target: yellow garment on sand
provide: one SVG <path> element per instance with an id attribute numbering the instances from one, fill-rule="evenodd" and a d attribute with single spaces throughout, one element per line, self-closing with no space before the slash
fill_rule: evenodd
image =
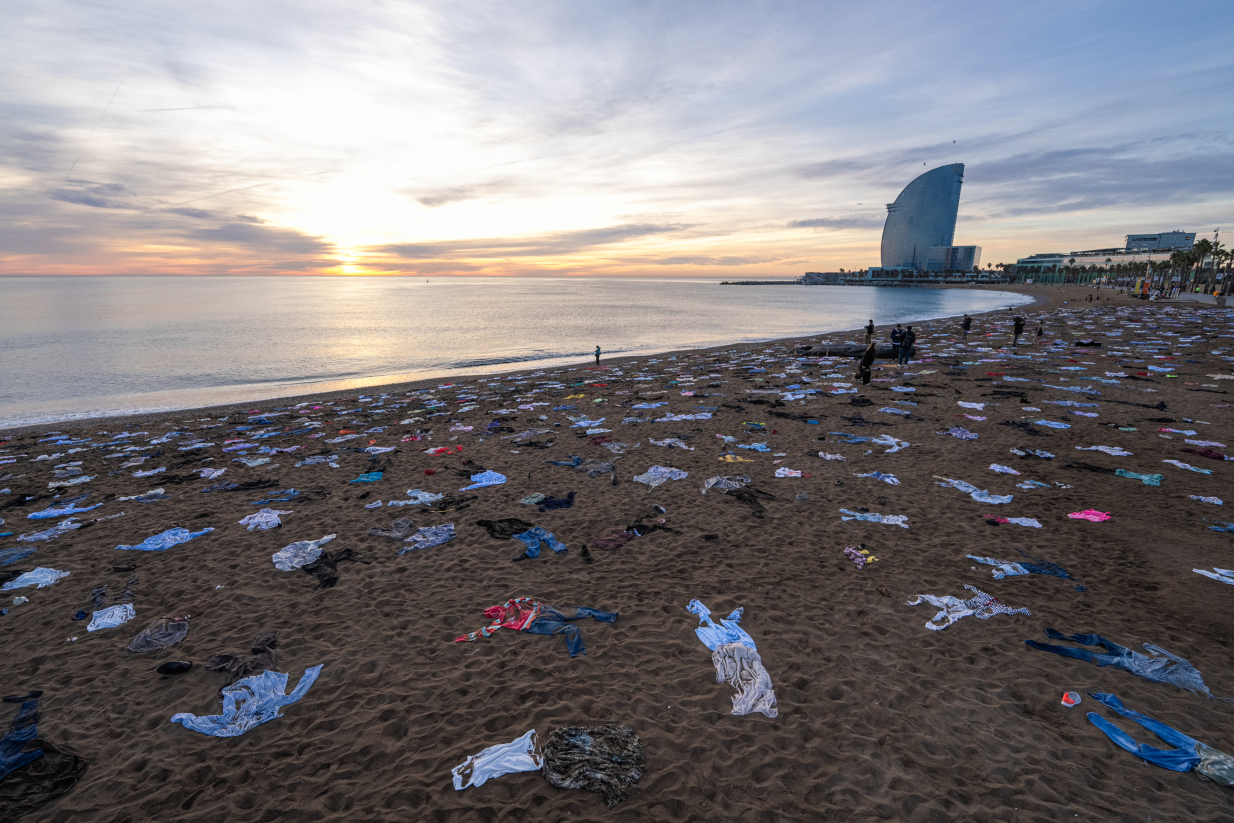
<path id="1" fill-rule="evenodd" d="M 724 455 L 718 459 L 722 462 L 736 463 L 739 462 L 753 462 L 755 461 L 734 455 Z"/>

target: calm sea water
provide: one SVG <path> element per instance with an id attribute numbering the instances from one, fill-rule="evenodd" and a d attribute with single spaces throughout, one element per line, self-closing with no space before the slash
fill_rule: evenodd
<path id="1" fill-rule="evenodd" d="M 1030 302 L 1031 298 L 996 291 L 804 286 L 720 286 L 717 281 L 645 279 L 315 278 L 137 277 L 0 277 L 0 426 L 62 421 L 111 414 L 184 408 L 375 385 L 395 381 L 584 361 L 597 344 L 612 355 L 658 352 L 857 328 L 871 317 L 880 325 L 990 310 Z"/>

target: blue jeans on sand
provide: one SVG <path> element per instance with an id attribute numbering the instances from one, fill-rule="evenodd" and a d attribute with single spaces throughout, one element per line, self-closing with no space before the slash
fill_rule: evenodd
<path id="1" fill-rule="evenodd" d="M 571 622 L 588 616 L 605 623 L 614 623 L 619 614 L 601 611 L 586 607 L 577 608 L 573 616 L 567 617 L 555 609 L 549 607 L 523 631 L 545 635 L 565 634 L 568 649 L 571 657 L 586 653 L 579 628 Z"/>
<path id="2" fill-rule="evenodd" d="M 1156 735 L 1164 742 L 1177 748 L 1170 750 L 1163 750 L 1138 743 L 1128 734 L 1095 712 L 1089 712 L 1086 717 L 1110 738 L 1115 744 L 1146 761 L 1166 769 L 1181 772 L 1191 771 L 1201 760 L 1198 752 L 1199 742 L 1171 727 L 1135 711 L 1126 709 L 1116 695 L 1090 692 L 1092 697 L 1124 717 L 1133 720 Z"/>
<path id="3" fill-rule="evenodd" d="M 1057 640 L 1067 640 L 1089 646 L 1100 646 L 1106 650 L 1106 654 L 1071 647 L 1046 644 L 1030 639 L 1024 642 L 1032 648 L 1092 663 L 1098 666 L 1119 668 L 1150 681 L 1166 683 L 1211 697 L 1209 689 L 1203 682 L 1201 673 L 1188 661 L 1152 644 L 1143 644 L 1149 656 L 1114 643 L 1096 634 L 1081 634 L 1067 636 L 1050 628 L 1046 628 L 1047 637 Z"/>

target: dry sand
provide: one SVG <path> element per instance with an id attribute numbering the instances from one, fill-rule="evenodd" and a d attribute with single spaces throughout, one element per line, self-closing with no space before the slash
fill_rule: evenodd
<path id="1" fill-rule="evenodd" d="M 1006 314 L 981 318 L 966 350 L 955 349 L 955 322 L 925 324 L 922 358 L 901 369 L 884 362 L 860 395 L 827 393 L 852 378 L 852 362 L 794 361 L 791 341 L 550 371 L 524 382 L 457 380 L 452 388 L 408 395 L 406 386 L 369 391 L 385 401 L 293 408 L 243 433 L 234 428 L 292 402 L 58 426 L 92 442 L 64 447 L 38 442 L 51 427 L 12 433 L 0 447 L 1 497 L 1 547 L 39 547 L 3 572 L 44 566 L 72 572 L 49 588 L 4 592 L 2 693 L 43 689 L 39 736 L 86 757 L 90 768 L 75 788 L 22 819 L 32 821 L 436 820 L 902 820 L 1232 820 L 1234 791 L 1144 763 L 1114 745 L 1084 717 L 1102 691 L 1223 751 L 1234 752 L 1234 705 L 1024 646 L 1047 628 L 1100 634 L 1133 649 L 1152 642 L 1192 661 L 1216 695 L 1234 696 L 1232 589 L 1191 569 L 1229 566 L 1232 534 L 1209 530 L 1234 515 L 1229 466 L 1189 453 L 1186 436 L 1159 429 L 1195 429 L 1203 440 L 1231 442 L 1230 382 L 1206 376 L 1231 373 L 1231 313 L 1188 306 L 1074 302 L 1088 290 L 1042 291 L 1047 345 L 1009 353 Z M 597 794 L 552 788 L 538 773 L 511 774 L 456 793 L 449 770 L 480 750 L 534 730 L 607 721 L 630 726 L 646 744 L 647 775 L 610 811 Z M 279 672 L 325 667 L 313 688 L 279 718 L 232 739 L 213 739 L 168 721 L 174 713 L 216 714 L 224 675 L 202 665 L 217 652 L 241 653 L 267 627 L 280 631 Z M 686 604 L 698 597 L 719 617 L 738 607 L 774 684 L 780 716 L 735 716 Z M 524 594 L 552 604 L 620 611 L 616 624 L 579 623 L 589 654 L 571 660 L 562 639 L 504 630 L 472 644 L 451 641 L 488 623 L 482 609 Z M 38 544 L 13 541 L 58 522 L 25 519 L 48 505 L 53 466 L 78 461 L 93 480 L 65 491 L 105 505 L 78 518 L 119 516 Z M 319 590 L 312 575 L 275 570 L 270 555 L 287 544 L 329 535 L 375 562 L 341 564 L 338 586 Z M 904 604 L 914 594 L 967 596 L 966 582 L 1032 614 L 963 619 L 941 632 L 924 628 L 937 608 Z M 271 504 L 292 512 L 277 530 L 248 532 L 236 522 L 259 509 L 260 492 L 199 492 L 215 482 L 269 479 L 328 498 Z M 471 491 L 468 508 L 447 513 L 365 504 L 402 498 L 412 487 L 445 494 L 467 485 L 465 460 L 508 477 L 506 484 Z M 115 598 L 130 576 L 114 565 L 137 564 L 133 622 L 91 634 L 71 619 L 100 584 Z M 491 538 L 476 520 L 518 517 L 552 531 L 570 551 L 515 563 L 521 543 Z M 167 656 L 127 654 L 125 645 L 153 619 L 193 604 L 203 613 Z M 404 544 L 365 534 L 401 516 L 422 527 L 454 523 L 459 536 L 444 545 L 398 555 Z M 1035 575 L 997 580 L 966 553 L 1022 561 L 1017 551 L 1065 566 L 1074 580 Z M 732 496 L 699 490 L 709 476 L 742 474 L 771 496 L 762 519 Z M 253 469 L 235 462 L 224 441 L 270 432 L 257 446 L 303 447 Z M 160 554 L 115 551 L 175 526 L 215 531 Z M 583 560 L 582 548 L 644 516 L 669 526 Z M 644 417 L 716 408 L 709 420 L 622 424 L 636 402 L 668 401 Z M 619 483 L 544 462 L 571 456 L 614 462 Z M 122 472 L 107 442 L 126 429 L 149 459 Z M 934 481 L 954 477 L 1015 500 L 990 506 Z M 1161 485 L 1066 467 L 1069 461 L 1164 475 Z M 840 507 L 907 516 L 909 528 L 840 519 Z M 657 464 L 690 473 L 652 490 L 630 479 Z M 377 483 L 349 484 L 374 463 L 362 452 L 369 442 L 398 450 L 377 458 L 385 473 Z M 520 498 L 574 491 L 574 507 L 541 513 Z M 829 431 L 909 440 L 905 450 L 842 442 Z M 605 418 L 606 435 L 570 427 L 569 413 Z M 859 571 L 842 550 L 862 542 L 879 559 Z M 164 678 L 153 671 L 164 660 L 194 660 L 192 672 Z M 1037 518 L 1041 529 L 989 524 L 983 515 Z M 162 486 L 171 498 L 150 504 L 114 500 Z M 536 427 L 548 449 L 515 445 L 509 436 Z M 802 401 L 771 392 L 790 384 L 824 391 Z M 315 453 L 337 454 L 339 467 L 294 465 Z M 1085 508 L 1111 513 L 1106 523 L 1067 519 Z M 1135 453 L 1123 458 L 1074 447 L 1116 445 Z M 641 444 L 618 457 L 592 440 Z M 1055 460 L 1016 457 L 1011 448 L 1048 450 Z M 332 445 L 340 430 L 385 429 Z M 199 467 L 228 469 L 217 481 L 188 474 Z M 1059 705 L 1065 690 L 1084 694 L 1080 708 Z M 459 394 L 479 394 L 475 410 L 460 413 Z M 980 437 L 963 441 L 944 433 L 959 424 Z M 680 436 L 692 452 L 648 443 Z M 1213 471 L 1205 475 L 1161 463 L 1168 458 Z M 894 472 L 899 486 L 854 475 Z M 1032 478 L 1052 485 L 1027 492 L 1014 484 Z M 1044 404 L 1051 399 L 1100 404 L 1082 408 Z M 1039 419 L 1069 422 L 1065 431 L 1032 424 Z M 495 417 L 510 431 L 479 435 Z M 1098 396 L 1045 387 L 1093 386 Z M 1076 349 L 1078 338 L 1102 340 L 1102 348 Z M 215 445 L 180 452 L 197 435 Z M 769 454 L 731 447 L 766 441 Z M 1012 466 L 1021 476 L 993 473 L 990 463 Z M 187 433 L 158 445 L 147 443 L 172 430 Z M 141 479 L 131 473 L 163 466 L 167 472 Z M 811 475 L 777 479 L 780 466 Z M 462 446 L 446 457 L 422 449 Z M 1188 498 L 1216 494 L 1223 507 Z M 528 394 L 541 380 L 565 384 Z M 1154 737 L 1120 720 L 1142 742 Z M 749 462 L 720 462 L 727 450 Z M 421 411 L 428 396 L 446 405 Z"/>

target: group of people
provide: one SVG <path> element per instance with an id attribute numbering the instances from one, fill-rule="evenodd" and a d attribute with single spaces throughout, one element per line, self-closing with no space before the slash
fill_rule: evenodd
<path id="1" fill-rule="evenodd" d="M 897 323 L 889 335 L 893 355 L 899 365 L 906 365 L 912 353 L 917 336 L 911 325 L 906 328 Z M 865 329 L 865 340 L 867 347 L 860 361 L 857 375 L 864 385 L 868 385 L 871 379 L 872 366 L 877 356 L 877 345 L 874 340 L 875 328 L 874 320 L 870 319 Z M 1013 347 L 1017 347 L 1020 338 L 1024 333 L 1027 319 L 1019 315 L 1013 315 Z M 960 325 L 962 340 L 966 342 L 973 323 L 971 317 L 965 313 Z M 1038 321 L 1032 344 L 1044 335 L 1043 325 Z"/>

